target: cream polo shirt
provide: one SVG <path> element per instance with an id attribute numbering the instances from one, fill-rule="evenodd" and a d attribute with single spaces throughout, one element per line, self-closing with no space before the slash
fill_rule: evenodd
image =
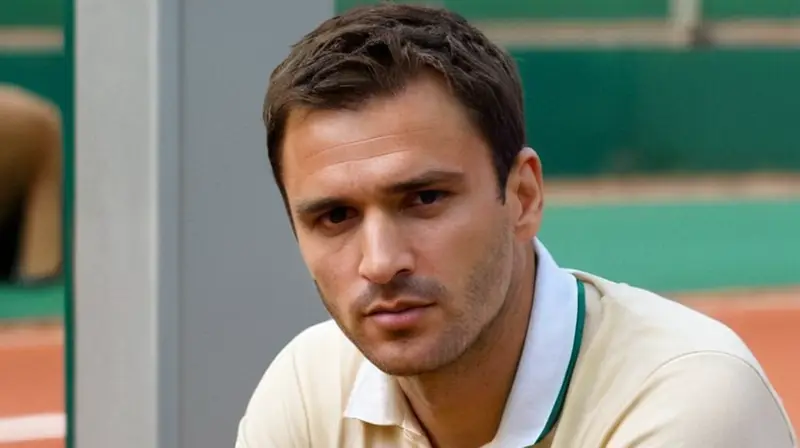
<path id="1" fill-rule="evenodd" d="M 535 240 L 538 261 L 533 309 L 522 356 L 497 435 L 485 448 L 634 448 L 795 448 L 795 438 L 783 407 L 756 360 L 739 338 L 727 327 L 681 305 L 648 292 L 585 273 L 561 269 L 539 241 Z M 298 448 L 429 447 L 395 380 L 367 361 L 331 320 L 304 330 L 273 360 L 254 393 L 239 426 L 236 448 Z"/>

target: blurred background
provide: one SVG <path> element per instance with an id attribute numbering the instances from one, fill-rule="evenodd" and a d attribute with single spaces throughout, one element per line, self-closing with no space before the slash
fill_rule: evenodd
<path id="1" fill-rule="evenodd" d="M 800 235 L 800 4 L 797 0 L 446 0 L 415 2 L 440 5 L 461 13 L 514 54 L 524 81 L 528 138 L 543 160 L 548 192 L 545 225 L 541 237 L 563 265 L 652 289 L 719 318 L 740 333 L 760 359 L 797 425 L 800 417 Z M 64 282 L 64 213 L 70 213 L 73 145 L 63 136 L 71 134 L 73 81 L 69 52 L 64 52 L 64 0 L 0 0 L 0 447 L 37 448 L 64 446 L 65 373 L 63 328 L 66 293 Z M 338 0 L 336 11 L 373 2 Z M 227 415 L 223 428 L 233 432 L 237 415 Z M 238 406 L 254 384 L 243 384 Z"/>

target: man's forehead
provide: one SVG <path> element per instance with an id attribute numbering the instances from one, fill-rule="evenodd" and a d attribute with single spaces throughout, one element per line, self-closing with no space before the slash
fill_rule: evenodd
<path id="1" fill-rule="evenodd" d="M 434 123 L 415 126 L 397 126 L 380 129 L 363 126 L 363 121 L 337 120 L 326 121 L 321 120 L 296 129 L 295 138 L 288 139 L 285 148 L 286 164 L 290 169 L 294 168 L 306 171 L 315 171 L 321 168 L 349 162 L 366 161 L 392 155 L 407 155 L 418 150 L 430 150 L 432 145 L 442 149 L 445 142 L 456 136 L 437 134 Z"/>
<path id="2" fill-rule="evenodd" d="M 309 189 L 328 188 L 347 186 L 356 187 L 366 187 L 406 178 L 414 177 L 427 170 L 451 171 L 455 170 L 464 171 L 470 158 L 464 153 L 477 142 L 471 142 L 462 134 L 452 134 L 432 127 L 412 129 L 404 133 L 392 133 L 321 147 L 327 142 L 306 140 L 304 144 L 318 144 L 318 148 L 305 148 L 300 145 L 287 145 L 285 153 L 286 159 L 283 173 L 287 191 L 291 193 Z"/>
<path id="3" fill-rule="evenodd" d="M 368 156 L 357 151 L 391 151 L 398 143 L 417 138 L 429 138 L 434 134 L 456 134 L 470 132 L 471 128 L 469 118 L 462 106 L 449 92 L 439 79 L 423 77 L 406 86 L 404 90 L 391 95 L 379 96 L 368 100 L 354 108 L 321 109 L 297 108 L 290 112 L 286 125 L 284 139 L 284 157 L 295 159 L 286 162 L 300 165 L 312 158 L 320 156 L 328 157 L 327 153 L 352 153 L 355 158 Z"/>

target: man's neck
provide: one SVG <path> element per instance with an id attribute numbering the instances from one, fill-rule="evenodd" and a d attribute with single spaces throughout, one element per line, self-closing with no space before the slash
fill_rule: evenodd
<path id="1" fill-rule="evenodd" d="M 522 258 L 521 271 L 515 273 L 515 279 L 501 311 L 472 348 L 454 364 L 440 371 L 414 377 L 402 378 L 398 381 L 417 418 L 425 429 L 433 447 L 480 447 L 493 439 L 499 427 L 507 399 L 510 393 L 523 347 L 532 308 L 535 271 L 535 254 L 531 248 Z"/>

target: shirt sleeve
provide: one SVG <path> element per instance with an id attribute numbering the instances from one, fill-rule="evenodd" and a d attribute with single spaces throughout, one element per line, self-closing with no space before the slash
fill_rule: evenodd
<path id="1" fill-rule="evenodd" d="M 239 424 L 235 448 L 305 448 L 310 447 L 306 409 L 295 360 L 295 343 L 290 343 L 274 360 L 267 370 L 257 387 Z"/>
<path id="2" fill-rule="evenodd" d="M 795 448 L 795 437 L 779 399 L 761 371 L 746 361 L 728 354 L 717 352 L 703 352 L 684 356 L 665 364 L 650 377 L 616 426 L 606 446 L 612 448 Z"/>

